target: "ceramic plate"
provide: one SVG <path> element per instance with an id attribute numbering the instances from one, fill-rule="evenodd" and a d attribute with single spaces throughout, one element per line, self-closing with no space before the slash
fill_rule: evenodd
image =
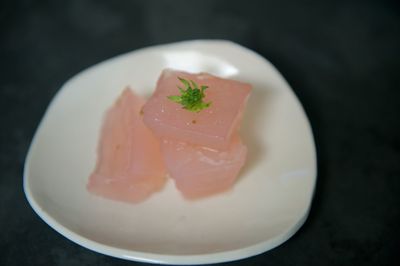
<path id="1" fill-rule="evenodd" d="M 228 41 L 198 40 L 151 47 L 125 54 L 96 65 L 80 73 L 65 83 L 51 103 L 35 134 L 25 162 L 24 177 L 24 188 L 28 201 L 39 216 L 54 229 L 72 241 L 91 250 L 119 258 L 138 261 L 171 264 L 199 264 L 229 261 L 247 257 L 270 250 L 290 238 L 304 222 L 308 214 L 316 181 L 316 156 L 313 138 L 309 123 L 300 103 L 283 77 L 268 61 L 250 50 Z M 251 83 L 254 87 L 242 125 L 242 136 L 249 149 L 248 160 L 234 188 L 226 193 L 196 201 L 184 200 L 170 179 L 165 188 L 142 203 L 134 205 L 108 200 L 89 194 L 85 187 L 89 175 L 94 168 L 96 159 L 96 148 L 103 114 L 127 85 L 131 86 L 138 94 L 148 97 L 152 92 L 160 72 L 167 67 L 193 72 L 208 72 L 218 76 L 235 79 Z"/>

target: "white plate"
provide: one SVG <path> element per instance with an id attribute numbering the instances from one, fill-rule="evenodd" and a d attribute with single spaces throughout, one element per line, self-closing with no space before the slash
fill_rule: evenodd
<path id="1" fill-rule="evenodd" d="M 34 137 L 26 159 L 24 173 L 24 188 L 28 201 L 39 216 L 54 229 L 69 239 L 89 249 L 112 256 L 130 260 L 170 264 L 197 264 L 230 261 L 262 253 L 282 243 L 292 236 L 304 222 L 308 214 L 316 180 L 316 156 L 313 138 L 309 123 L 300 103 L 285 80 L 268 61 L 248 49 L 227 41 L 198 40 L 151 47 L 125 54 L 96 65 L 75 76 L 64 85 L 51 103 Z M 240 178 L 232 190 L 224 194 L 196 201 L 185 201 L 175 188 L 172 181 L 168 181 L 164 190 L 140 204 L 132 205 L 100 198 L 88 193 L 85 188 L 88 176 L 94 168 L 99 130 L 104 111 L 111 105 L 125 86 L 129 85 L 142 95 L 149 96 L 162 69 L 167 67 L 196 72 L 205 71 L 219 76 L 237 79 L 251 83 L 254 87 L 242 126 L 243 137 L 249 148 L 249 156 Z"/>

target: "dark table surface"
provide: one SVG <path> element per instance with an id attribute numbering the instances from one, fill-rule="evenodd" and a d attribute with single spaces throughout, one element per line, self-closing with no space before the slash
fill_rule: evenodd
<path id="1" fill-rule="evenodd" d="M 192 39 L 229 39 L 254 50 L 271 61 L 288 81 L 303 104 L 311 122 L 317 145 L 318 159 L 318 179 L 315 197 L 309 218 L 299 232 L 284 244 L 266 253 L 229 264 L 236 265 L 394 265 L 400 249 L 400 126 L 400 8 L 396 1 L 157 1 L 9 1 L 0 4 L 0 192 L 0 265 L 132 265 L 136 263 L 113 258 L 90 251 L 68 240 L 45 224 L 34 212 L 26 201 L 22 187 L 22 174 L 25 157 L 34 132 L 49 102 L 65 81 L 85 68 L 119 54 L 152 45 Z"/>

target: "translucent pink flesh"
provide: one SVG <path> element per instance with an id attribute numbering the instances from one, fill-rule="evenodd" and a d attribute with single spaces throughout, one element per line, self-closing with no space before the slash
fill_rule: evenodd
<path id="1" fill-rule="evenodd" d="M 176 186 L 186 198 L 198 198 L 224 191 L 232 187 L 239 174 L 240 169 L 244 164 L 246 159 L 247 149 L 242 143 L 239 137 L 235 134 L 226 150 L 220 151 L 201 146 L 194 145 L 169 139 L 163 139 L 161 143 L 161 149 L 170 176 L 174 179 Z"/>
<path id="2" fill-rule="evenodd" d="M 165 182 L 165 168 L 160 151 L 160 142 L 143 123 L 141 111 L 144 100 L 134 94 L 130 89 L 125 89 L 112 108 L 106 114 L 103 124 L 98 149 L 98 158 L 95 170 L 90 177 L 87 187 L 90 192 L 107 198 L 124 201 L 133 202 L 138 202 L 143 200 L 148 197 L 152 193 L 161 189 Z"/>
<path id="3" fill-rule="evenodd" d="M 228 148 L 232 134 L 236 131 L 246 104 L 252 86 L 248 84 L 232 80 L 219 78 L 205 73 L 195 74 L 170 70 L 164 70 L 157 83 L 156 90 L 144 107 L 144 122 L 158 137 L 184 141 L 196 144 L 219 149 Z M 177 77 L 195 81 L 199 85 L 206 85 L 209 87 L 205 92 L 205 102 L 212 102 L 210 107 L 197 113 L 191 112 L 181 108 L 183 106 L 166 98 L 172 95 L 180 95 L 177 85 L 183 87 Z"/>

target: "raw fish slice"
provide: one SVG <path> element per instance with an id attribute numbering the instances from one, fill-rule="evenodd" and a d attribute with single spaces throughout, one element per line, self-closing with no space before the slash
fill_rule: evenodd
<path id="1" fill-rule="evenodd" d="M 141 109 L 145 101 L 137 96 L 129 89 L 125 89 L 112 108 L 106 114 L 103 124 L 98 149 L 98 158 L 96 167 L 93 173 L 90 177 L 87 187 L 90 192 L 107 198 L 135 203 L 143 200 L 154 192 L 159 190 L 163 187 L 165 180 L 165 168 L 160 151 L 160 142 L 142 122 Z"/>
<path id="2" fill-rule="evenodd" d="M 251 85 L 237 81 L 216 77 L 212 75 L 204 73 L 196 74 L 190 74 L 186 72 L 175 71 L 167 69 L 163 71 L 157 83 L 156 90 L 143 108 L 144 114 L 144 122 L 158 137 L 177 140 L 219 149 L 227 148 L 230 144 L 232 135 L 237 130 L 251 90 Z M 179 77 L 196 82 L 199 86 L 204 85 L 208 86 L 205 92 L 204 102 L 212 102 L 211 106 L 196 113 L 183 109 L 181 105 L 166 98 L 172 95 L 181 95 L 177 86 L 183 86 L 178 79 Z"/>
<path id="3" fill-rule="evenodd" d="M 174 179 L 176 186 L 186 198 L 198 198 L 224 191 L 232 187 L 238 176 L 239 171 L 246 161 L 247 149 L 242 143 L 239 136 L 235 134 L 232 139 L 228 149 L 222 151 L 208 148 L 203 146 L 193 145 L 183 142 L 167 139 L 161 140 L 161 150 L 170 176 Z"/>

